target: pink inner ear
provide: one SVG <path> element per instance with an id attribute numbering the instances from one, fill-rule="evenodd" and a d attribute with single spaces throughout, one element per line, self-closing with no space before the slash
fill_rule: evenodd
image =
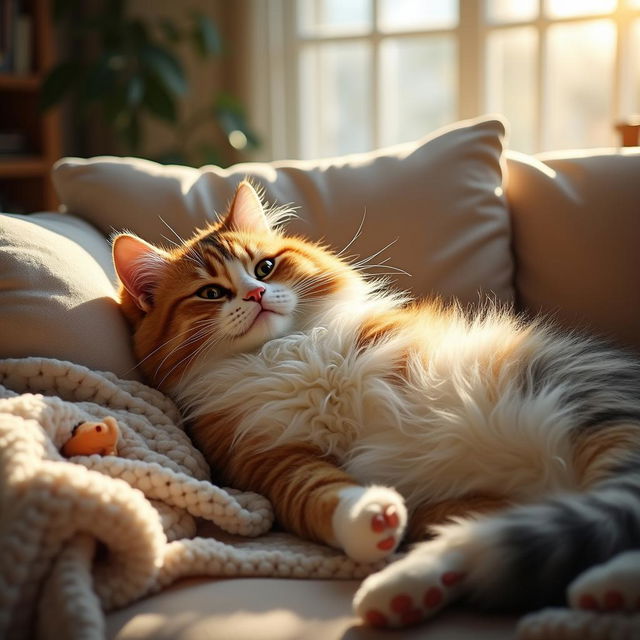
<path id="1" fill-rule="evenodd" d="M 239 230 L 255 232 L 259 233 L 268 231 L 269 227 L 262 204 L 258 195 L 251 185 L 248 182 L 244 181 L 239 184 L 229 213 L 225 221 L 226 226 Z"/>
<path id="2" fill-rule="evenodd" d="M 115 239 L 113 247 L 113 256 L 115 268 L 119 278 L 140 309 L 146 312 L 150 310 L 152 302 L 152 293 L 160 276 L 162 271 L 166 266 L 166 257 L 162 252 L 135 236 L 123 235 Z"/>

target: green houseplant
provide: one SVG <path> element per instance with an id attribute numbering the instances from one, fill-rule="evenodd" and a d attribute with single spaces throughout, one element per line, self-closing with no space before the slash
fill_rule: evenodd
<path id="1" fill-rule="evenodd" d="M 158 119 L 168 124 L 173 132 L 174 144 L 159 157 L 153 158 L 160 161 L 189 164 L 224 163 L 230 149 L 250 149 L 258 146 L 258 140 L 248 123 L 241 103 L 228 92 L 219 91 L 212 95 L 210 104 L 188 118 L 181 116 L 179 104 L 189 89 L 189 81 L 179 54 L 180 47 L 190 46 L 202 60 L 223 55 L 223 44 L 215 23 L 201 12 L 185 10 L 183 19 L 179 24 L 164 17 L 145 19 L 129 16 L 128 0 L 99 0 L 89 3 L 79 0 L 57 0 L 54 4 L 54 18 L 64 32 L 69 53 L 48 74 L 43 83 L 42 106 L 45 110 L 66 100 L 72 100 L 75 115 L 84 121 L 97 116 L 129 154 L 139 155 L 143 145 L 145 116 Z M 196 138 L 204 127 L 216 127 L 223 147 L 197 143 Z"/>

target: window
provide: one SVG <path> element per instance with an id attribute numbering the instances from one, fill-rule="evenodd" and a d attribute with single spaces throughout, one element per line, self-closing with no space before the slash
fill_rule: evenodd
<path id="1" fill-rule="evenodd" d="M 254 56 L 254 65 L 268 61 L 268 96 L 261 104 L 269 110 L 268 129 L 273 132 L 271 156 L 309 158 L 356 152 L 413 139 L 455 120 L 492 112 L 504 114 L 511 123 L 510 147 L 524 152 L 617 144 L 613 125 L 617 119 L 640 111 L 640 0 L 270 0 L 259 4 L 263 13 L 255 19 L 270 32 L 264 45 L 270 50 Z"/>

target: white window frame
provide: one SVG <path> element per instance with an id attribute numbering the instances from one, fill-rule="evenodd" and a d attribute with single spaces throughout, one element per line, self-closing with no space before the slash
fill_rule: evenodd
<path id="1" fill-rule="evenodd" d="M 262 149 L 258 154 L 261 159 L 298 158 L 301 153 L 299 137 L 298 65 L 301 49 L 308 40 L 319 42 L 344 41 L 368 41 L 374 46 L 372 68 L 373 148 L 380 146 L 379 101 L 373 98 L 379 94 L 379 50 L 382 40 L 387 37 L 399 38 L 429 35 L 452 34 L 458 38 L 458 74 L 457 119 L 473 118 L 486 112 L 486 51 L 489 34 L 498 30 L 520 27 L 535 27 L 539 41 L 534 93 L 536 97 L 535 150 L 546 150 L 554 147 L 546 136 L 543 124 L 547 107 L 545 79 L 547 32 L 551 26 L 564 23 L 576 24 L 605 19 L 614 20 L 617 32 L 610 118 L 611 124 L 611 145 L 617 145 L 614 123 L 620 118 L 630 115 L 633 104 L 630 83 L 624 80 L 630 75 L 629 35 L 632 18 L 640 18 L 640 9 L 634 9 L 627 5 L 627 0 L 618 0 L 616 9 L 610 14 L 591 14 L 582 16 L 550 18 L 544 14 L 544 0 L 539 0 L 538 17 L 534 19 L 495 24 L 489 23 L 485 17 L 485 0 L 459 0 L 460 18 L 458 25 L 447 29 L 383 32 L 377 29 L 377 15 L 379 0 L 373 0 L 373 29 L 362 35 L 344 35 L 309 37 L 300 36 L 297 31 L 296 0 L 249 0 L 247 40 L 251 48 L 247 59 L 249 75 L 245 81 L 251 119 L 259 131 L 264 132 Z"/>

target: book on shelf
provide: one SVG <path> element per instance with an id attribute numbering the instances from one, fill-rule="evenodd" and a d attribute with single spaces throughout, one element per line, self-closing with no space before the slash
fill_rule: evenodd
<path id="1" fill-rule="evenodd" d="M 29 149 L 25 133 L 21 131 L 14 131 L 10 130 L 4 131 L 0 130 L 0 156 L 9 156 L 19 154 L 25 154 Z"/>
<path id="2" fill-rule="evenodd" d="M 0 73 L 26 75 L 32 72 L 33 28 L 31 16 L 23 10 L 22 3 L 17 0 L 0 0 Z"/>

